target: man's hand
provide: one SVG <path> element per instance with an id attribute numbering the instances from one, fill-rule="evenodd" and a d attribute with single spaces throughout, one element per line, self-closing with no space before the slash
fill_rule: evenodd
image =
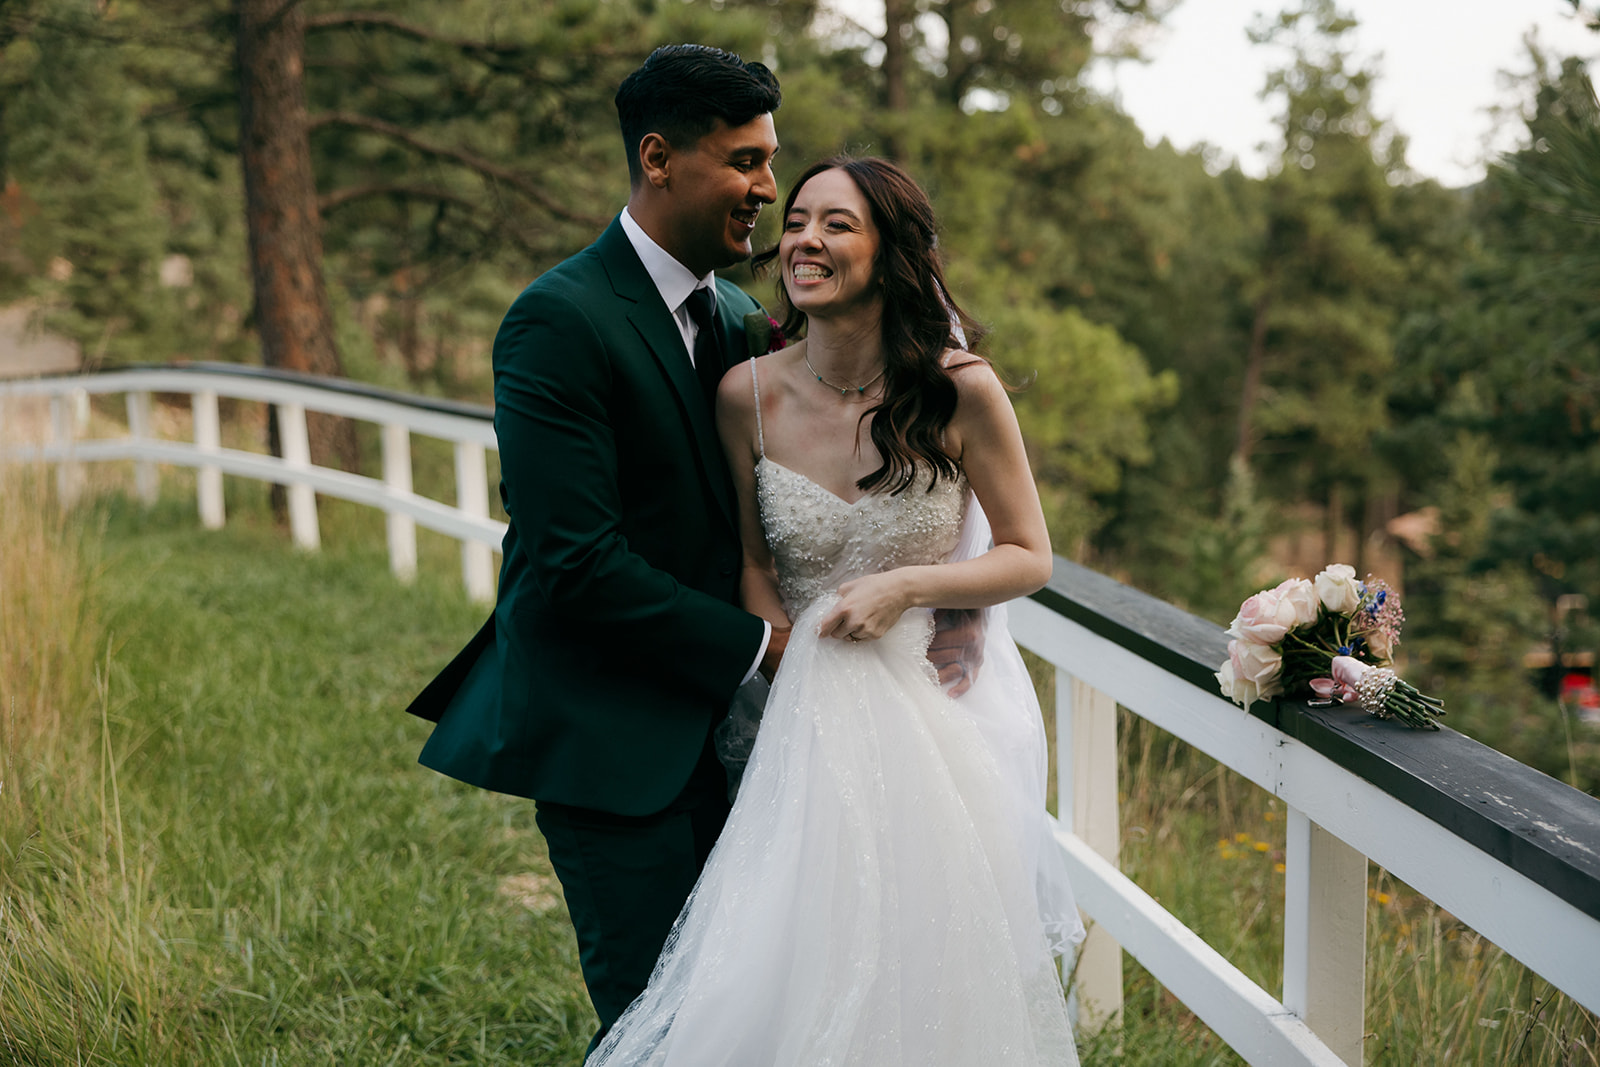
<path id="1" fill-rule="evenodd" d="M 926 656 L 936 668 L 941 685 L 949 686 L 947 692 L 950 697 L 959 697 L 969 690 L 976 679 L 984 657 L 985 631 L 983 610 L 978 609 L 939 609 L 934 612 L 935 632 Z"/>
<path id="2" fill-rule="evenodd" d="M 773 680 L 787 646 L 792 630 L 791 626 L 781 627 L 774 625 L 765 651 L 757 670 L 770 684 Z"/>

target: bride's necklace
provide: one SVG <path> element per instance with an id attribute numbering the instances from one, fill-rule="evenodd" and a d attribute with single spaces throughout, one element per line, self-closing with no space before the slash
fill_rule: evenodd
<path id="1" fill-rule="evenodd" d="M 859 386 L 847 382 L 845 386 L 840 386 L 824 378 L 810 362 L 807 354 L 802 353 L 803 361 L 810 372 L 816 379 L 820 383 L 831 389 L 838 389 L 841 396 L 847 396 L 852 390 L 859 395 L 864 394 L 865 390 L 882 378 L 886 370 L 886 364 L 871 379 Z"/>

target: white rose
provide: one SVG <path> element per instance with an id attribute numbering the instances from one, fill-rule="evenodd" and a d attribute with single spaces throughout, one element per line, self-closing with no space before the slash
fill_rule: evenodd
<path id="1" fill-rule="evenodd" d="M 1231 700 L 1236 699 L 1236 680 L 1234 674 L 1231 657 L 1222 663 L 1221 667 L 1214 675 L 1218 682 L 1221 695 Z"/>
<path id="2" fill-rule="evenodd" d="M 1243 708 L 1248 710 L 1251 705 L 1261 698 L 1257 686 L 1252 681 L 1236 678 L 1234 686 L 1234 700 Z"/>
<path id="3" fill-rule="evenodd" d="M 1392 659 L 1392 638 L 1389 630 L 1380 627 L 1364 634 L 1367 645 L 1374 656 L 1383 661 L 1388 661 Z"/>
<path id="4" fill-rule="evenodd" d="M 1319 599 L 1313 583 L 1309 580 L 1301 578 L 1292 578 L 1283 582 L 1274 590 L 1279 596 L 1280 612 L 1286 608 L 1293 611 L 1294 620 L 1291 629 L 1312 624 L 1316 621 L 1319 609 Z"/>
<path id="5" fill-rule="evenodd" d="M 1220 669 L 1215 674 L 1222 694 L 1246 709 L 1259 697 L 1259 692 L 1254 682 L 1236 676 L 1232 658 L 1222 664 Z"/>
<path id="6" fill-rule="evenodd" d="M 1360 591 L 1353 566 L 1341 564 L 1330 565 L 1317 575 L 1314 582 L 1315 590 L 1321 602 L 1330 612 L 1348 615 L 1356 609 L 1360 601 Z"/>

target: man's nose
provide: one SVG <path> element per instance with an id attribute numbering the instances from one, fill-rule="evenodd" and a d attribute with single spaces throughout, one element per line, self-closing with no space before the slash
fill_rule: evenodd
<path id="1" fill-rule="evenodd" d="M 769 204 L 775 202 L 777 197 L 777 189 L 775 177 L 771 168 L 770 164 L 763 164 L 758 170 L 757 179 L 753 184 L 751 190 L 752 194 L 763 203 Z"/>

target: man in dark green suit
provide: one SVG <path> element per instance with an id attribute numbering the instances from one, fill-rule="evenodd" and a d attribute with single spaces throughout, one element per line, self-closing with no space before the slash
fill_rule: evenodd
<path id="1" fill-rule="evenodd" d="M 584 976 L 604 1033 L 640 991 L 727 815 L 726 782 L 709 740 L 737 688 L 761 667 L 770 676 L 788 636 L 737 606 L 741 560 L 733 492 L 713 421 L 714 384 L 727 367 L 748 355 L 745 318 L 760 306 L 713 271 L 748 259 L 756 215 L 777 193 L 769 162 L 778 148 L 771 113 L 781 102 L 777 81 L 766 67 L 713 49 L 687 45 L 659 49 L 621 86 L 616 99 L 629 159 L 631 190 L 627 207 L 594 244 L 538 278 L 513 302 L 494 342 L 495 421 L 502 466 L 501 494 L 509 517 L 496 608 L 476 637 L 412 704 L 411 712 L 438 722 L 419 759 L 428 767 L 483 788 L 532 798 L 579 940 Z"/>

